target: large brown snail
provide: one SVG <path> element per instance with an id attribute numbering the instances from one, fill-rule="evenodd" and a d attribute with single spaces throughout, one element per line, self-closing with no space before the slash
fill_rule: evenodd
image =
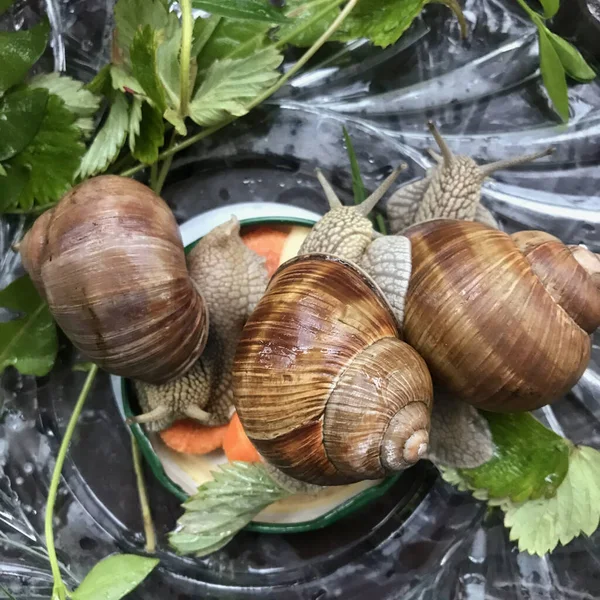
<path id="1" fill-rule="evenodd" d="M 600 324 L 600 288 L 597 284 L 600 262 L 595 255 L 581 247 L 570 248 L 551 235 L 536 231 L 525 231 L 510 235 L 475 222 L 448 220 L 433 220 L 410 227 L 405 232 L 412 245 L 412 275 L 406 299 L 404 330 L 406 339 L 425 359 L 436 381 L 465 401 L 489 411 L 512 412 L 533 410 L 560 398 L 577 382 L 588 364 L 591 348 L 590 336 Z"/>
<path id="2" fill-rule="evenodd" d="M 244 246 L 239 235 L 239 224 L 235 218 L 210 232 L 189 254 L 187 262 L 176 222 L 167 204 L 145 186 L 131 179 L 113 176 L 100 176 L 82 183 L 66 194 L 56 207 L 39 218 L 24 239 L 20 249 L 23 263 L 61 328 L 77 348 L 108 372 L 133 379 L 143 413 L 131 420 L 146 424 L 150 430 L 163 429 L 179 418 L 190 417 L 209 425 L 225 424 L 232 414 L 231 364 L 243 323 L 267 285 L 265 261 Z"/>
<path id="3" fill-rule="evenodd" d="M 174 216 L 164 201 L 145 186 L 131 179 L 113 176 L 102 176 L 82 183 L 68 192 L 58 205 L 38 218 L 22 242 L 20 250 L 23 263 L 58 324 L 77 348 L 98 365 L 112 373 L 151 383 L 161 383 L 178 377 L 191 367 L 206 346 L 208 313 L 204 301 L 187 272 L 184 250 Z"/>
<path id="4" fill-rule="evenodd" d="M 402 308 L 402 295 L 408 282 L 410 259 L 406 238 L 380 238 L 380 246 L 391 250 L 386 260 L 377 263 L 375 273 L 384 284 L 383 272 L 392 264 L 397 265 L 398 281 L 402 272 L 406 274 L 404 282 L 395 281 L 386 286 L 389 292 L 401 289 L 393 307 L 375 280 L 362 268 L 379 253 L 366 250 L 372 245 L 372 226 L 366 216 L 395 178 L 396 171 L 373 196 L 357 207 L 343 207 L 320 173 L 332 210 L 313 229 L 305 241 L 298 256 L 280 267 L 244 328 L 234 363 L 234 400 L 238 414 L 250 439 L 265 458 L 288 475 L 314 484 L 333 485 L 378 478 L 412 465 L 425 455 L 428 449 L 430 417 L 433 393 L 432 381 L 424 361 L 412 348 L 399 339 Z M 354 226 L 352 235 L 344 228 Z"/>

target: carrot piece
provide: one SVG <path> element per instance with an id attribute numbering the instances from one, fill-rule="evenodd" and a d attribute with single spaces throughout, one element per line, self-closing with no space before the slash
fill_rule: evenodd
<path id="1" fill-rule="evenodd" d="M 227 458 L 231 462 L 235 461 L 250 462 L 261 462 L 261 457 L 247 436 L 242 425 L 237 413 L 234 413 L 224 437 L 222 446 Z"/>
<path id="2" fill-rule="evenodd" d="M 209 453 L 221 447 L 228 425 L 213 427 L 202 425 L 191 419 L 184 419 L 177 421 L 170 427 L 160 432 L 160 437 L 169 448 L 181 453 L 202 455 Z"/>
<path id="3" fill-rule="evenodd" d="M 247 229 L 242 235 L 242 240 L 247 247 L 266 259 L 266 265 L 269 277 L 277 270 L 286 240 L 289 234 L 287 231 L 266 226 L 258 226 Z"/>

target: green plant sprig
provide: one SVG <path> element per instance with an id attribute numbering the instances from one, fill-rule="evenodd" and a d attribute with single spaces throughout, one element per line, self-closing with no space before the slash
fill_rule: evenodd
<path id="1" fill-rule="evenodd" d="M 559 8 L 559 0 L 539 0 L 544 10 L 543 15 L 533 10 L 525 0 L 516 0 L 531 19 L 538 31 L 540 66 L 543 82 L 552 103 L 561 120 L 566 123 L 569 118 L 569 103 L 567 83 L 567 75 L 578 82 L 589 82 L 595 78 L 596 74 L 576 48 L 568 42 L 551 31 L 546 25 L 546 20 L 555 16 Z"/>

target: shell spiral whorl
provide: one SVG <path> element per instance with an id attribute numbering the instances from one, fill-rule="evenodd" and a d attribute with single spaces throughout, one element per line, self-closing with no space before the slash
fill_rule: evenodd
<path id="1" fill-rule="evenodd" d="M 246 324 L 237 351 L 234 370 L 235 403 L 238 414 L 249 437 L 263 456 L 282 471 L 300 480 L 322 485 L 344 484 L 364 479 L 375 479 L 413 464 L 426 450 L 433 391 L 431 379 L 425 363 L 410 347 L 399 340 L 397 326 L 389 305 L 373 281 L 356 266 L 332 256 L 313 254 L 298 257 L 284 264 L 273 277 L 265 294 Z"/>

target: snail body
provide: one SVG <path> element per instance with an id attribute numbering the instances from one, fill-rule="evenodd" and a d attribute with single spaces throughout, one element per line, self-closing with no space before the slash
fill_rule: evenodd
<path id="1" fill-rule="evenodd" d="M 227 222 L 216 227 L 200 240 L 188 255 L 189 276 L 200 285 L 208 308 L 210 325 L 207 344 L 205 350 L 189 371 L 176 380 L 160 385 L 151 385 L 141 382 L 134 383 L 143 413 L 132 418 L 131 422 L 144 423 L 151 431 L 162 430 L 179 418 L 191 418 L 207 426 L 218 426 L 228 423 L 233 413 L 233 398 L 232 371 L 235 352 L 244 323 L 267 287 L 267 272 L 264 259 L 247 248 L 241 240 L 239 221 L 234 217 Z"/>
<path id="2" fill-rule="evenodd" d="M 441 154 L 431 151 L 429 152 L 438 165 L 429 170 L 425 177 L 401 187 L 390 197 L 386 208 L 391 232 L 395 234 L 403 231 L 410 225 L 437 218 L 449 218 L 480 222 L 491 227 L 497 227 L 497 223 L 490 211 L 481 204 L 481 186 L 486 177 L 499 170 L 531 162 L 552 153 L 552 148 L 542 151 L 506 160 L 499 161 L 480 166 L 471 157 L 453 154 L 434 124 L 430 122 L 429 128 L 439 147 Z"/>
<path id="3" fill-rule="evenodd" d="M 434 380 L 461 399 L 485 410 L 500 412 L 529 411 L 550 403 L 566 393 L 578 380 L 588 364 L 591 347 L 590 335 L 600 324 L 600 288 L 596 285 L 600 262 L 594 255 L 580 248 L 576 252 L 551 235 L 541 232 L 525 231 L 510 235 L 475 222 L 441 219 L 415 225 L 404 231 L 412 246 L 412 273 L 406 300 L 404 331 L 406 341 L 419 352 L 429 366 Z"/>
<path id="4" fill-rule="evenodd" d="M 166 203 L 145 186 L 131 179 L 113 176 L 101 176 L 81 183 L 66 194 L 55 208 L 44 213 L 25 236 L 20 249 L 23 263 L 58 324 L 77 348 L 101 367 L 111 373 L 157 384 L 175 379 L 187 371 L 204 350 L 208 333 L 208 312 L 204 300 L 188 274 L 183 246 L 175 219 Z"/>

